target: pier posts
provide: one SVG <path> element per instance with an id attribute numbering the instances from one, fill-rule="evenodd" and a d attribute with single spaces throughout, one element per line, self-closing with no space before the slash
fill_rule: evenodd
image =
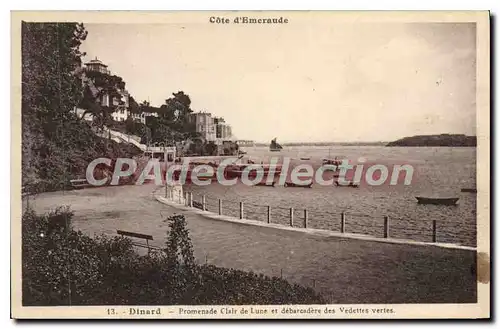
<path id="1" fill-rule="evenodd" d="M 437 242 L 437 222 L 438 221 L 434 220 L 432 222 L 432 242 Z"/>
<path id="2" fill-rule="evenodd" d="M 193 205 L 193 193 L 191 192 L 189 192 L 189 205 L 192 209 Z"/>
<path id="3" fill-rule="evenodd" d="M 268 204 L 267 209 L 267 223 L 269 224 L 271 221 L 271 208 Z"/>
<path id="4" fill-rule="evenodd" d="M 188 206 L 188 192 L 184 192 L 184 205 L 187 206 Z"/>
<path id="5" fill-rule="evenodd" d="M 293 207 L 291 208 L 290 209 L 290 226 L 293 227 L 293 223 L 294 211 Z"/>
<path id="6" fill-rule="evenodd" d="M 206 209 L 206 199 L 205 195 L 202 195 L 202 210 L 205 211 Z"/>
<path id="7" fill-rule="evenodd" d="M 340 231 L 341 233 L 345 233 L 345 214 L 343 211 L 341 214 Z"/>
<path id="8" fill-rule="evenodd" d="M 308 224 L 308 214 L 307 209 L 304 209 L 304 228 L 307 228 Z"/>
<path id="9" fill-rule="evenodd" d="M 240 212 L 240 219 L 243 219 L 243 202 L 240 202 L 240 210 L 239 208 Z"/>
<path id="10" fill-rule="evenodd" d="M 222 199 L 219 199 L 218 202 L 218 209 L 219 215 L 222 215 Z"/>
<path id="11" fill-rule="evenodd" d="M 388 216 L 384 216 L 384 238 L 389 238 L 389 218 Z"/>
<path id="12" fill-rule="evenodd" d="M 178 190 L 178 196 L 179 204 L 183 203 L 181 201 L 182 197 L 182 193 L 181 190 Z"/>

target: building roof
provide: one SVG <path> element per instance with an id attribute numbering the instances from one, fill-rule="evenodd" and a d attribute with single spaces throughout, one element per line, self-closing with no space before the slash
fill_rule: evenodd
<path id="1" fill-rule="evenodd" d="M 108 66 L 104 64 L 99 60 L 97 58 L 96 56 L 96 58 L 89 61 L 90 62 L 85 63 L 85 65 L 98 65 L 106 67 Z"/>

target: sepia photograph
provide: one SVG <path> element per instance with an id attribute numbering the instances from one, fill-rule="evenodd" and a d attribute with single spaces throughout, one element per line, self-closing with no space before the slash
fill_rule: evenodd
<path id="1" fill-rule="evenodd" d="M 490 316 L 490 20 L 489 12 L 337 12 L 333 11 L 131 12 L 12 12 L 12 132 L 11 189 L 12 317 L 17 318 L 86 318 L 259 319 L 486 318 Z"/>

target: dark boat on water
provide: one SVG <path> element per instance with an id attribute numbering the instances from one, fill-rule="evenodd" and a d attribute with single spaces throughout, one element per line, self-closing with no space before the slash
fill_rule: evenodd
<path id="1" fill-rule="evenodd" d="M 284 186 L 287 187 L 298 187 L 311 188 L 313 183 L 312 182 L 309 184 L 297 184 L 290 182 L 285 182 Z"/>
<path id="2" fill-rule="evenodd" d="M 336 158 L 335 159 L 325 158 L 322 163 L 324 164 L 322 165 L 333 165 L 338 166 L 342 164 L 342 161 Z"/>
<path id="3" fill-rule="evenodd" d="M 258 183 L 257 182 L 256 186 L 263 186 L 274 187 L 275 185 L 275 181 L 274 181 L 271 183 L 269 183 L 265 181 L 262 181 Z"/>
<path id="4" fill-rule="evenodd" d="M 254 166 L 255 169 L 250 170 L 248 174 L 249 177 L 256 177 L 258 171 L 263 173 L 264 179 L 271 175 L 275 177 L 281 175 L 282 166 L 280 165 L 262 164 L 258 164 Z M 249 163 L 247 164 L 234 164 L 227 167 L 225 171 L 226 176 L 230 178 L 241 177 L 243 173 L 248 166 L 252 167 L 253 163 Z"/>
<path id="5" fill-rule="evenodd" d="M 444 205 L 456 205 L 459 199 L 460 198 L 434 198 L 420 197 L 416 197 L 417 200 L 419 204 L 425 204 Z"/>
<path id="6" fill-rule="evenodd" d="M 349 182 L 349 184 L 347 185 L 340 184 L 338 181 L 335 181 L 335 185 L 339 187 L 347 187 L 358 188 L 359 186 L 359 184 L 354 184 L 353 182 Z"/>
<path id="7" fill-rule="evenodd" d="M 270 147 L 270 151 L 276 152 L 277 151 L 281 151 L 282 147 L 281 145 L 276 142 L 276 139 L 278 138 L 274 138 L 271 142 Z"/>
<path id="8" fill-rule="evenodd" d="M 463 188 L 462 187 L 461 192 L 476 193 L 477 193 L 477 189 L 473 188 Z"/>

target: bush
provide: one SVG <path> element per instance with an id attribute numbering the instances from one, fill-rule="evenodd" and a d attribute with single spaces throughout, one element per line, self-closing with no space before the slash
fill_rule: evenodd
<path id="1" fill-rule="evenodd" d="M 300 304 L 323 303 L 323 299 L 311 289 L 297 285 L 293 285 L 281 278 L 265 276 L 233 269 L 229 269 L 208 265 L 199 265 L 195 263 L 192 246 L 183 215 L 168 217 L 170 229 L 165 250 L 152 252 L 147 257 L 136 254 L 130 238 L 98 236 L 92 239 L 70 228 L 72 213 L 67 209 L 62 208 L 41 217 L 29 209 L 23 216 L 22 258 L 23 270 L 23 306 L 88 305 L 164 305 L 271 304 Z"/>

